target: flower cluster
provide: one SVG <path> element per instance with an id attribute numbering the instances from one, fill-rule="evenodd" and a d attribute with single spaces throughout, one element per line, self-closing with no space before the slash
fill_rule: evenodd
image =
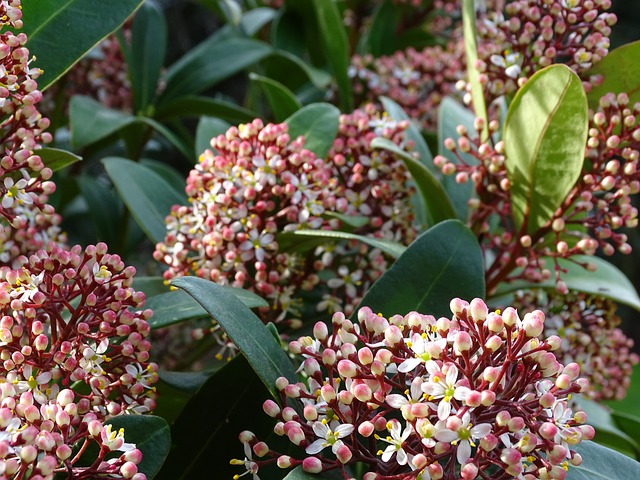
<path id="1" fill-rule="evenodd" d="M 478 63 L 485 86 L 485 92 L 491 99 L 514 92 L 522 81 L 527 79 L 538 70 L 554 63 L 564 63 L 582 77 L 587 87 L 590 82 L 599 81 L 584 75 L 593 65 L 607 55 L 610 45 L 611 26 L 616 23 L 616 15 L 608 12 L 611 7 L 611 0 L 519 0 L 513 1 L 495 0 L 493 7 L 480 14 L 478 24 Z"/>
<path id="2" fill-rule="evenodd" d="M 518 292 L 513 303 L 524 312 L 539 308 L 545 312 L 546 316 L 544 335 L 558 335 L 563 341 L 556 355 L 561 362 L 577 362 L 590 384 L 590 389 L 584 394 L 594 400 L 624 399 L 630 384 L 633 365 L 640 363 L 640 357 L 633 352 L 633 340 L 628 338 L 618 327 L 622 320 L 616 315 L 617 305 L 612 300 L 579 292 L 571 292 L 562 296 L 555 292 L 534 291 L 530 292 Z"/>
<path id="3" fill-rule="evenodd" d="M 0 469 L 7 478 L 23 478 L 29 471 L 32 478 L 52 479 L 55 473 L 63 472 L 70 478 L 86 478 L 97 475 L 112 475 L 139 480 L 147 478 L 136 470 L 142 456 L 135 446 L 124 442 L 123 432 L 113 432 L 106 421 L 119 414 L 148 412 L 155 407 L 156 365 L 148 362 L 150 310 L 141 310 L 145 295 L 134 291 L 131 286 L 135 269 L 124 265 L 119 256 L 108 254 L 106 245 L 89 246 L 83 252 L 79 245 L 67 250 L 50 243 L 46 248 L 28 257 L 18 269 L 0 268 L 0 339 L 1 343 L 0 392 Z M 99 445 L 99 455 L 89 467 L 78 461 L 82 452 L 92 441 Z M 106 457 L 115 450 L 123 453 L 113 458 Z"/>
<path id="4" fill-rule="evenodd" d="M 322 322 L 315 324 L 312 337 L 304 337 L 290 343 L 290 351 L 302 358 L 300 370 L 308 378 L 303 382 L 292 383 L 281 377 L 276 384 L 283 404 L 295 398 L 296 407 L 280 407 L 270 399 L 264 403 L 264 411 L 278 421 L 273 431 L 304 449 L 307 455 L 301 459 L 273 451 L 249 431 L 239 436 L 245 447 L 245 460 L 232 460 L 233 464 L 244 465 L 256 478 L 260 467 L 274 462 L 283 469 L 299 465 L 308 473 L 339 470 L 346 480 L 345 464 L 360 463 L 366 467 L 365 480 L 408 478 L 436 479 L 481 478 L 564 479 L 568 467 L 581 464 L 581 456 L 573 450 L 580 441 L 594 437 L 594 429 L 587 424 L 584 412 L 571 410 L 569 401 L 572 394 L 587 391 L 588 381 L 578 377 L 580 369 L 576 363 L 561 365 L 552 351 L 561 347 L 562 340 L 557 335 L 541 341 L 545 315 L 539 310 L 527 314 L 521 319 L 514 308 L 491 312 L 480 298 L 471 303 L 455 298 L 451 303 L 452 318 L 412 313 L 385 318 L 366 308 L 359 310 L 355 324 L 340 313 L 333 314 L 330 329 Z"/>

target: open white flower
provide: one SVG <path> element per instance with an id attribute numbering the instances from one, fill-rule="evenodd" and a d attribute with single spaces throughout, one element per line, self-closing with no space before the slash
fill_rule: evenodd
<path id="1" fill-rule="evenodd" d="M 435 435 L 437 439 L 442 442 L 447 442 L 457 446 L 456 458 L 462 466 L 471 456 L 471 448 L 476 446 L 475 441 L 488 435 L 491 431 L 491 424 L 484 423 L 473 426 L 470 422 L 470 415 L 467 411 L 462 417 L 460 426 L 456 430 L 452 430 L 445 428 L 438 431 Z"/>
<path id="2" fill-rule="evenodd" d="M 313 431 L 319 438 L 310 444 L 305 449 L 306 453 L 313 455 L 318 453 L 327 447 L 331 447 L 334 454 L 344 444 L 341 439 L 351 434 L 354 430 L 354 426 L 351 424 L 341 424 L 337 421 L 333 421 L 328 424 L 327 420 L 323 419 L 322 421 L 317 421 L 313 423 Z"/>

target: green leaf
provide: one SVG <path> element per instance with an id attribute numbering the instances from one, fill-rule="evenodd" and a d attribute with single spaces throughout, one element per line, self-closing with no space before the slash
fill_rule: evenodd
<path id="1" fill-rule="evenodd" d="M 318 480 L 320 477 L 317 475 L 306 472 L 303 470 L 301 465 L 298 465 L 285 476 L 282 480 Z M 339 480 L 343 478 L 336 470 L 331 471 L 322 473 L 322 480 Z"/>
<path id="2" fill-rule="evenodd" d="M 304 22 L 296 12 L 286 6 L 278 9 L 271 28 L 270 37 L 271 44 L 276 48 L 282 51 L 286 51 L 297 57 L 303 57 L 305 54 L 305 27 Z"/>
<path id="3" fill-rule="evenodd" d="M 640 464 L 626 456 L 590 441 L 584 441 L 572 448 L 582 456 L 583 462 L 580 466 L 569 466 L 565 480 L 592 480 L 635 479 L 640 478 Z"/>
<path id="4" fill-rule="evenodd" d="M 230 37 L 222 40 L 212 36 L 191 50 L 167 70 L 166 79 L 167 85 L 161 96 L 161 102 L 163 103 L 181 96 L 197 94 L 206 90 L 223 80 L 239 72 L 261 60 L 273 52 L 272 47 L 263 42 L 251 39 Z"/>
<path id="5" fill-rule="evenodd" d="M 170 212 L 171 206 L 183 203 L 184 195 L 176 190 L 159 175 L 149 168 L 126 159 L 114 157 L 109 157 L 102 160 L 108 174 L 125 204 L 140 227 L 152 242 L 157 243 L 163 240 L 166 233 L 165 218 Z"/>
<path id="6" fill-rule="evenodd" d="M 637 454 L 640 448 L 637 442 L 623 431 L 616 425 L 609 408 L 595 402 L 582 398 L 575 399 L 579 409 L 585 412 L 588 418 L 588 424 L 594 427 L 596 431 L 594 439 L 598 443 L 620 451 L 627 451 Z"/>
<path id="7" fill-rule="evenodd" d="M 88 205 L 89 209 L 89 215 L 93 223 L 100 240 L 105 242 L 110 245 L 116 244 L 119 240 L 121 228 L 121 221 L 122 203 L 115 197 L 110 188 L 97 178 L 87 175 L 82 175 L 75 178 L 81 193 Z"/>
<path id="8" fill-rule="evenodd" d="M 107 108 L 92 98 L 84 96 L 77 95 L 71 98 L 69 109 L 71 136 L 71 142 L 74 147 L 81 148 L 103 139 L 113 134 L 136 121 L 136 117 L 120 111 Z"/>
<path id="9" fill-rule="evenodd" d="M 588 129 L 588 110 L 586 96 L 580 78 L 565 65 L 553 65 L 535 73 L 517 93 L 511 105 L 505 122 L 504 135 L 507 174 L 511 184 L 512 211 L 517 231 L 526 221 L 526 232 L 533 233 L 550 220 L 579 177 L 583 162 Z"/>
<path id="10" fill-rule="evenodd" d="M 171 437 L 169 425 L 163 418 L 150 415 L 120 415 L 109 420 L 105 423 L 111 424 L 114 431 L 118 431 L 120 428 L 124 428 L 125 441 L 129 443 L 134 443 L 143 455 L 142 461 L 138 465 L 139 471 L 145 474 L 149 480 L 154 478 L 159 471 L 168 455 L 171 447 Z"/>
<path id="11" fill-rule="evenodd" d="M 248 36 L 251 37 L 257 33 L 275 17 L 276 11 L 275 9 L 264 7 L 253 9 L 245 13 L 242 17 L 239 24 L 240 29 Z"/>
<path id="12" fill-rule="evenodd" d="M 177 192 L 183 194 L 184 203 L 186 204 L 188 200 L 188 196 L 184 193 L 185 185 L 185 179 L 183 175 L 174 168 L 166 163 L 156 160 L 144 158 L 140 160 L 141 164 L 149 168 L 159 175 L 172 186 L 173 189 Z"/>
<path id="13" fill-rule="evenodd" d="M 200 96 L 189 95 L 181 97 L 160 106 L 157 112 L 156 118 L 161 119 L 176 117 L 199 117 L 203 115 L 220 118 L 235 124 L 235 123 L 248 122 L 260 116 L 252 111 L 228 101 L 224 100 Z"/>
<path id="14" fill-rule="evenodd" d="M 593 75 L 602 75 L 604 79 L 601 85 L 593 85 L 591 91 L 587 94 L 589 102 L 589 106 L 594 110 L 598 107 L 599 99 L 607 93 L 627 93 L 629 97 L 629 105 L 631 106 L 640 101 L 640 64 L 637 59 L 640 58 L 640 41 L 636 41 L 619 47 L 612 51 L 587 72 L 583 78 L 587 78 Z"/>
<path id="15" fill-rule="evenodd" d="M 144 292 L 147 298 L 151 296 L 170 291 L 170 288 L 162 276 L 135 276 L 133 282 L 133 287 L 135 290 Z"/>
<path id="16" fill-rule="evenodd" d="M 428 213 L 428 219 L 432 225 L 450 219 L 455 218 L 455 212 L 446 192 L 440 183 L 429 170 L 426 166 L 417 160 L 411 155 L 398 147 L 395 143 L 385 138 L 377 137 L 371 141 L 371 148 L 380 148 L 392 152 L 403 160 L 418 188 L 421 194 Z"/>
<path id="17" fill-rule="evenodd" d="M 231 126 L 230 124 L 221 119 L 203 116 L 198 123 L 196 131 L 196 153 L 199 157 L 205 150 L 212 148 L 210 143 L 212 139 L 221 134 L 224 134 Z"/>
<path id="18" fill-rule="evenodd" d="M 341 107 L 343 111 L 350 111 L 353 109 L 352 104 L 351 81 L 347 72 L 349 66 L 350 56 L 348 38 L 340 12 L 335 2 L 327 0 L 312 0 L 313 7 L 316 15 L 317 22 L 321 37 L 320 42 L 323 46 L 326 59 L 330 66 L 335 76 L 339 94 Z"/>
<path id="19" fill-rule="evenodd" d="M 304 77 L 310 81 L 313 85 L 319 89 L 326 89 L 330 84 L 333 78 L 326 71 L 318 69 L 309 65 L 299 58 L 287 51 L 281 50 L 276 50 L 264 63 L 273 64 L 270 73 L 278 69 L 282 72 L 282 74 L 285 82 L 293 71 L 299 70 Z"/>
<path id="20" fill-rule="evenodd" d="M 394 258 L 398 258 L 406 249 L 406 247 L 396 242 L 345 232 L 325 230 L 297 230 L 291 233 L 300 236 L 305 236 L 319 238 L 326 238 L 333 241 L 346 240 L 356 240 L 378 249 Z"/>
<path id="21" fill-rule="evenodd" d="M 161 70 L 164 63 L 167 39 L 167 27 L 162 10 L 152 1 L 146 1 L 136 14 L 132 27 L 131 47 L 127 57 L 127 62 L 134 100 L 134 112 L 144 111 L 152 102 L 155 97 Z"/>
<path id="22" fill-rule="evenodd" d="M 302 106 L 294 94 L 284 85 L 272 79 L 253 73 L 249 75 L 250 80 L 260 85 L 264 93 L 274 116 L 275 121 L 281 122 L 299 110 Z"/>
<path id="23" fill-rule="evenodd" d="M 476 297 L 485 298 L 484 268 L 482 252 L 473 233 L 458 220 L 449 220 L 440 223 L 420 235 L 366 293 L 360 305 L 370 307 L 375 313 L 379 312 L 386 316 L 396 314 L 404 314 L 413 311 L 436 316 L 450 315 L 449 304 L 451 299 L 459 297 L 469 301 Z"/>
<path id="24" fill-rule="evenodd" d="M 167 140 L 190 161 L 194 158 L 195 155 L 193 151 L 192 146 L 183 141 L 181 138 L 159 122 L 151 118 L 143 116 L 138 116 L 135 121 L 146 124 L 158 132 Z"/>
<path id="25" fill-rule="evenodd" d="M 97 43 L 116 29 L 129 17 L 142 2 L 142 0 L 114 0 L 106 2 L 102 0 L 67 0 L 63 2 L 46 0 L 31 0 L 22 4 L 22 18 L 24 25 L 21 31 L 27 35 L 30 54 L 37 58 L 37 66 L 45 71 L 38 79 L 38 88 L 43 91 L 67 71 L 78 60 Z"/>
<path id="26" fill-rule="evenodd" d="M 212 372 L 190 372 L 164 371 L 160 371 L 159 376 L 160 380 L 175 389 L 192 395 L 196 393 L 211 376 Z"/>
<path id="27" fill-rule="evenodd" d="M 250 310 L 234 295 L 219 285 L 207 280 L 195 277 L 181 277 L 173 280 L 171 284 L 176 287 L 181 288 L 194 298 L 219 324 L 243 354 L 274 397 L 279 399 L 279 394 L 274 384 L 278 378 L 283 376 L 292 381 L 296 381 L 295 370 L 288 357 L 258 317 Z"/>
<path id="28" fill-rule="evenodd" d="M 596 265 L 596 271 L 590 271 L 566 259 L 558 259 L 559 266 L 567 272 L 562 274 L 562 279 L 567 285 L 568 289 L 591 294 L 611 299 L 618 303 L 627 305 L 640 311 L 640 298 L 634 286 L 627 276 L 614 265 L 604 259 L 593 256 L 584 256 L 576 255 L 571 258 L 580 263 L 590 262 Z M 520 289 L 541 288 L 551 290 L 556 289 L 555 277 L 540 283 L 532 283 L 524 281 L 517 281 L 501 284 L 496 291 L 496 296 L 514 292 Z M 549 266 L 554 260 L 543 257 Z"/>
<path id="29" fill-rule="evenodd" d="M 401 18 L 399 8 L 390 0 L 385 0 L 376 7 L 372 14 L 369 28 L 360 38 L 357 49 L 359 54 L 362 55 L 369 53 L 375 58 L 385 55 L 392 55 L 397 49 L 397 25 Z"/>
<path id="30" fill-rule="evenodd" d="M 289 134 L 293 140 L 302 135 L 305 139 L 305 148 L 315 153 L 317 157 L 324 158 L 328 153 L 337 134 L 339 123 L 340 112 L 335 106 L 325 103 L 314 103 L 306 106 L 300 109 L 285 121 L 289 127 Z"/>
<path id="31" fill-rule="evenodd" d="M 450 97 L 445 97 L 441 103 L 439 108 L 438 119 L 438 154 L 443 156 L 453 163 L 460 163 L 456 155 L 444 146 L 444 142 L 447 138 L 451 138 L 455 140 L 459 137 L 457 130 L 458 125 L 462 125 L 470 132 L 474 131 L 474 116 L 471 111 Z M 463 184 L 458 184 L 455 180 L 455 176 L 442 176 L 442 184 L 451 199 L 458 218 L 466 223 L 468 216 L 468 201 L 472 196 L 474 192 L 474 186 L 472 182 L 468 182 Z M 471 165 L 475 165 L 479 162 L 469 154 L 461 153 L 462 160 L 466 163 Z"/>
<path id="32" fill-rule="evenodd" d="M 632 369 L 631 382 L 631 387 L 624 398 L 619 400 L 605 402 L 606 405 L 613 409 L 615 414 L 624 413 L 634 415 L 638 415 L 638 405 L 640 405 L 640 364 L 636 364 Z"/>
<path id="33" fill-rule="evenodd" d="M 468 80 L 471 85 L 472 102 L 474 108 L 475 116 L 484 120 L 484 126 L 482 138 L 483 140 L 487 139 L 489 135 L 487 126 L 488 122 L 487 117 L 487 112 L 484 95 L 484 90 L 479 78 L 480 73 L 476 65 L 478 59 L 477 48 L 476 13 L 474 0 L 463 0 L 462 5 L 463 28 Z"/>
<path id="34" fill-rule="evenodd" d="M 45 166 L 49 168 L 54 172 L 62 169 L 78 161 L 82 160 L 82 157 L 65 150 L 54 148 L 43 148 L 33 152 L 40 157 Z"/>
<path id="35" fill-rule="evenodd" d="M 209 315 L 205 309 L 189 295 L 182 291 L 172 291 L 147 298 L 145 307 L 154 311 L 153 317 L 149 320 L 149 324 L 152 329 L 157 329 L 162 328 L 188 320 L 206 317 Z M 252 292 L 242 289 L 225 286 L 224 288 L 234 295 L 248 308 L 266 307 L 269 304 L 261 297 Z"/>

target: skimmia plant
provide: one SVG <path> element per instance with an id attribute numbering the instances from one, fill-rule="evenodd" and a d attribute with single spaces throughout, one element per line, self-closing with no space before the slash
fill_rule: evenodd
<path id="1" fill-rule="evenodd" d="M 131 479 L 229 478 L 305 480 L 554 479 L 640 478 L 638 354 L 632 322 L 640 307 L 633 264 L 637 243 L 640 141 L 640 41 L 620 46 L 619 24 L 630 23 L 615 0 L 206 0 L 167 5 L 156 0 L 70 1 L 61 6 L 42 0 L 0 0 L 0 177 L 0 480 Z"/>

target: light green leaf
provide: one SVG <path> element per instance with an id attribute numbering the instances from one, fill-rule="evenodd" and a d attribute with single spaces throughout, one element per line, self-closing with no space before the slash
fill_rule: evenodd
<path id="1" fill-rule="evenodd" d="M 220 118 L 232 123 L 237 123 L 248 122 L 259 117 L 259 114 L 245 108 L 237 105 L 229 101 L 201 96 L 188 95 L 188 96 L 181 97 L 162 105 L 157 112 L 156 118 L 161 120 L 176 117 L 198 117 L 203 115 Z"/>
<path id="2" fill-rule="evenodd" d="M 163 240 L 166 233 L 165 218 L 170 212 L 171 206 L 183 203 L 184 195 L 174 190 L 174 188 L 159 175 L 149 168 L 126 159 L 114 157 L 108 157 L 102 160 L 106 170 L 122 199 L 138 224 L 152 242 L 157 243 Z"/>
<path id="3" fill-rule="evenodd" d="M 295 235 L 319 238 L 325 238 L 330 241 L 349 240 L 356 240 L 369 245 L 380 250 L 394 258 L 397 258 L 408 248 L 396 242 L 364 236 L 346 232 L 323 230 L 297 230 L 292 233 Z"/>
<path id="4" fill-rule="evenodd" d="M 447 220 L 436 225 L 418 237 L 365 294 L 359 307 L 367 306 L 377 313 L 379 312 L 386 316 L 396 314 L 406 314 L 412 311 L 433 315 L 437 317 L 450 315 L 449 304 L 451 299 L 459 297 L 469 301 L 476 297 L 485 298 L 484 266 L 482 252 L 474 234 L 458 220 Z"/>
<path id="5" fill-rule="evenodd" d="M 584 78 L 594 75 L 602 75 L 604 80 L 601 85 L 594 85 L 588 94 L 589 106 L 594 110 L 598 107 L 599 99 L 606 94 L 611 92 L 616 94 L 625 93 L 629 96 L 629 105 L 631 106 L 640 101 L 640 62 L 637 61 L 640 57 L 640 40 L 623 45 L 613 50 L 586 73 Z"/>
<path id="6" fill-rule="evenodd" d="M 562 279 L 567 285 L 568 289 L 612 299 L 618 303 L 627 305 L 640 311 L 640 298 L 634 286 L 624 273 L 611 263 L 601 258 L 593 256 L 582 256 L 576 255 L 571 258 L 580 263 L 590 262 L 596 266 L 596 271 L 589 271 L 571 261 L 563 259 L 558 259 L 559 266 L 567 272 L 561 274 Z M 496 291 L 495 296 L 512 293 L 520 289 L 541 288 L 551 290 L 556 289 L 555 277 L 540 283 L 533 283 L 522 281 L 517 281 L 501 284 Z M 547 257 L 546 261 L 549 266 L 553 260 Z"/>
<path id="7" fill-rule="evenodd" d="M 166 284 L 164 278 L 160 276 L 135 276 L 133 282 L 133 287 L 135 290 L 144 292 L 147 298 L 151 296 L 156 295 L 170 291 L 168 284 Z"/>
<path id="8" fill-rule="evenodd" d="M 403 160 L 418 188 L 421 194 L 428 213 L 428 219 L 432 225 L 448 219 L 455 218 L 455 212 L 447 194 L 440 183 L 433 175 L 426 166 L 417 160 L 408 153 L 401 149 L 393 142 L 385 138 L 377 137 L 371 141 L 371 147 L 383 149 L 395 154 Z"/>
<path id="9" fill-rule="evenodd" d="M 106 424 L 111 424 L 114 431 L 124 428 L 125 441 L 129 443 L 134 443 L 143 455 L 142 461 L 137 465 L 140 472 L 144 473 L 149 480 L 153 479 L 159 471 L 168 455 L 171 447 L 171 437 L 170 428 L 166 421 L 161 417 L 150 415 L 119 415 L 107 421 Z"/>
<path id="10" fill-rule="evenodd" d="M 272 79 L 253 73 L 249 75 L 250 80 L 260 85 L 265 95 L 271 110 L 274 116 L 275 121 L 281 122 L 293 114 L 302 107 L 294 93 L 282 84 Z"/>
<path id="11" fill-rule="evenodd" d="M 565 198 L 579 177 L 584 158 L 588 127 L 588 110 L 585 92 L 579 77 L 565 65 L 553 65 L 535 73 L 517 93 L 511 105 L 505 122 L 504 137 L 506 158 L 505 163 L 510 184 L 513 217 L 517 231 L 526 221 L 526 233 L 534 233 L 549 220 Z"/>
<path id="12" fill-rule="evenodd" d="M 289 134 L 293 140 L 302 135 L 305 139 L 305 148 L 315 153 L 317 157 L 324 158 L 328 153 L 332 145 L 338 131 L 340 111 L 335 106 L 325 103 L 314 103 L 306 106 L 300 109 L 285 121 L 289 127 Z"/>
<path id="13" fill-rule="evenodd" d="M 27 35 L 29 53 L 37 58 L 37 66 L 45 71 L 38 79 L 38 88 L 43 91 L 61 76 L 88 51 L 101 40 L 120 26 L 141 4 L 143 0 L 70 0 L 62 1 L 40 0 L 30 0 L 22 4 L 22 18 L 24 25 L 21 31 Z"/>
<path id="14" fill-rule="evenodd" d="M 584 441 L 572 448 L 582 456 L 583 462 L 580 466 L 569 466 L 565 480 L 610 480 L 635 479 L 640 478 L 640 464 L 626 456 L 590 441 Z"/>
<path id="15" fill-rule="evenodd" d="M 321 35 L 320 42 L 323 46 L 326 59 L 330 66 L 335 76 L 339 94 L 341 107 L 343 111 L 352 111 L 352 104 L 351 81 L 347 72 L 349 66 L 350 56 L 348 38 L 340 12 L 335 2 L 326 0 L 312 0 L 313 7 L 315 12 L 318 26 Z"/>
<path id="16" fill-rule="evenodd" d="M 596 431 L 594 439 L 598 443 L 620 451 L 625 451 L 638 453 L 640 448 L 636 440 L 628 435 L 616 425 L 610 409 L 602 405 L 584 398 L 576 398 L 577 409 L 584 411 L 587 415 L 588 419 L 588 424 L 594 427 Z"/>
<path id="17" fill-rule="evenodd" d="M 215 319 L 246 358 L 274 398 L 279 398 L 279 394 L 274 384 L 278 378 L 283 376 L 292 381 L 297 381 L 295 370 L 288 357 L 278 343 L 257 316 L 234 295 L 222 287 L 210 281 L 195 277 L 181 277 L 173 280 L 171 284 L 186 291 L 191 296 Z"/>
<path id="18" fill-rule="evenodd" d="M 222 119 L 203 116 L 198 123 L 196 134 L 196 155 L 199 156 L 206 150 L 212 148 L 210 143 L 212 139 L 221 134 L 225 133 L 231 125 L 223 120 Z"/>
<path id="19" fill-rule="evenodd" d="M 49 168 L 53 171 L 58 171 L 78 161 L 82 160 L 82 157 L 65 150 L 54 148 L 43 148 L 33 152 L 40 157 L 45 166 Z"/>
<path id="20" fill-rule="evenodd" d="M 200 318 L 207 317 L 208 313 L 204 309 L 196 300 L 186 293 L 182 291 L 172 291 L 147 298 L 145 307 L 154 311 L 153 317 L 149 320 L 149 324 L 152 329 L 157 329 L 162 328 L 185 321 Z M 261 297 L 251 292 L 242 289 L 224 286 L 228 291 L 234 295 L 248 308 L 255 308 L 268 306 L 268 303 Z"/>
<path id="21" fill-rule="evenodd" d="M 94 143 L 107 137 L 113 134 L 136 121 L 136 117 L 120 111 L 107 108 L 95 100 L 89 97 L 77 95 L 71 98 L 69 109 L 71 136 L 71 142 L 74 147 L 81 148 Z"/>
<path id="22" fill-rule="evenodd" d="M 483 87 L 479 79 L 480 73 L 476 65 L 478 59 L 475 2 L 474 0 L 463 0 L 462 5 L 463 28 L 468 80 L 471 85 L 472 102 L 474 108 L 475 116 L 484 120 L 485 125 L 483 131 L 482 139 L 485 140 L 489 137 L 487 125 L 487 112 L 484 95 Z"/>
<path id="23" fill-rule="evenodd" d="M 256 8 L 249 11 L 245 12 L 240 21 L 239 26 L 246 36 L 251 37 L 257 33 L 266 25 L 273 20 L 276 13 L 275 9 L 264 7 Z"/>

